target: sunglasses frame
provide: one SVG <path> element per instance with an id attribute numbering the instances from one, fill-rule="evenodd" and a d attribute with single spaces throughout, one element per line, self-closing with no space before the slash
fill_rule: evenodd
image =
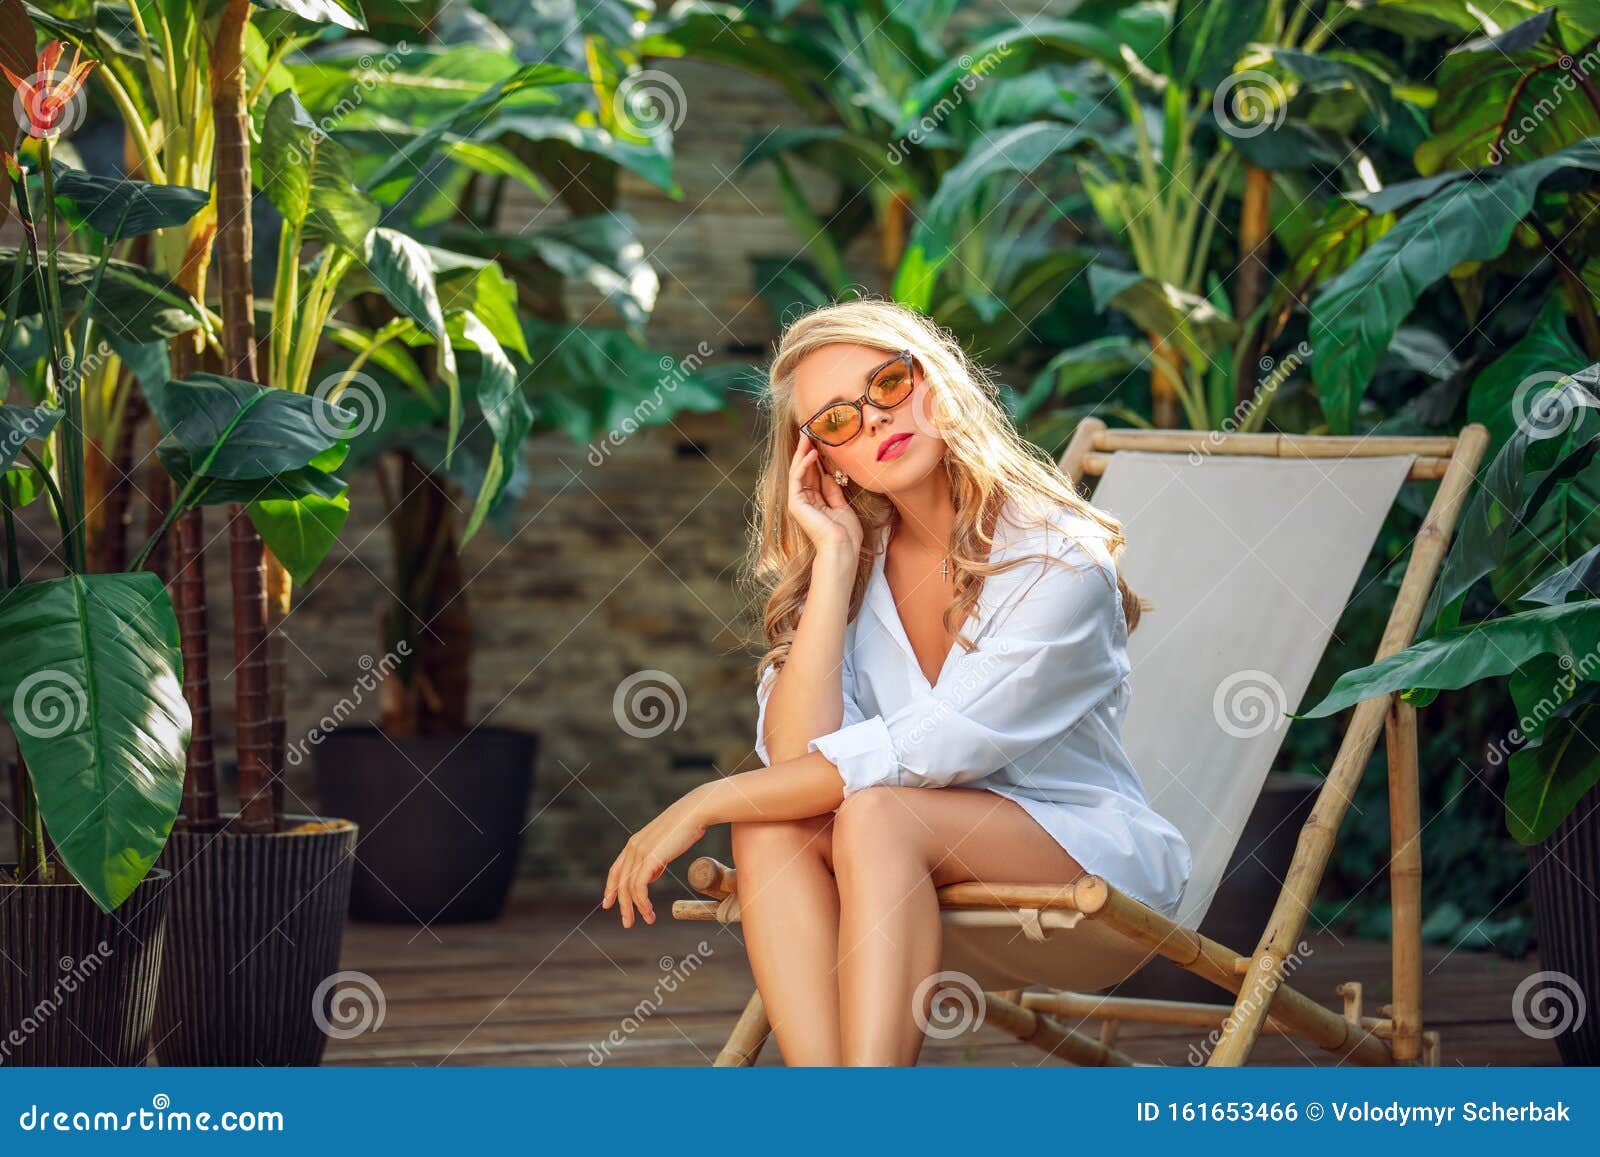
<path id="1" fill-rule="evenodd" d="M 867 388 L 858 399 L 851 401 L 837 401 L 826 404 L 800 425 L 801 432 L 819 444 L 835 448 L 850 444 L 864 431 L 866 422 L 863 406 L 870 405 L 881 410 L 887 411 L 904 404 L 911 396 L 916 384 L 916 358 L 910 349 L 903 349 L 895 355 L 869 371 L 866 376 Z M 898 361 L 904 361 L 912 384 L 912 390 L 907 392 L 906 397 L 890 406 L 882 406 L 870 399 L 870 388 L 875 378 L 884 370 Z M 859 421 L 858 429 L 850 437 L 839 443 L 828 442 L 809 429 L 809 424 L 839 405 L 847 405 L 857 410 Z"/>

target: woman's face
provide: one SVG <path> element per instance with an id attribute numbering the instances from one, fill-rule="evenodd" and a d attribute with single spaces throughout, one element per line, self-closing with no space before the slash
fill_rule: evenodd
<path id="1" fill-rule="evenodd" d="M 843 469 L 857 485 L 877 493 L 890 493 L 914 487 L 939 465 L 946 445 L 927 416 L 933 412 L 928 387 L 920 361 L 913 370 L 914 386 L 911 396 L 889 411 L 864 402 L 862 427 L 852 440 L 840 447 L 817 443 L 824 470 Z M 792 421 L 798 426 L 834 402 L 858 401 L 867 388 L 868 374 L 891 357 L 893 352 L 855 344 L 835 344 L 815 349 L 799 361 L 795 373 Z"/>

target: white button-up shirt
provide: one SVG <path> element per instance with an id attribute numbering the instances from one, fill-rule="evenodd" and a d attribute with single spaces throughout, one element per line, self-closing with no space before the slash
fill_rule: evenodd
<path id="1" fill-rule="evenodd" d="M 929 684 L 916 659 L 884 572 L 884 543 L 881 536 L 860 612 L 847 624 L 842 667 L 843 726 L 809 741 L 807 751 L 821 751 L 841 771 L 845 796 L 874 785 L 983 788 L 1016 801 L 1086 870 L 1167 916 L 1175 915 L 1192 867 L 1190 848 L 1179 829 L 1150 807 L 1144 786 L 1122 746 L 1121 727 L 1131 696 L 1126 620 L 1103 527 L 1065 505 L 1052 512 L 1054 521 L 1075 538 L 1049 527 L 1018 527 L 1014 502 L 997 523 L 990 562 L 1044 552 L 1063 562 L 1032 560 L 986 579 L 974 612 L 963 627 L 978 649 L 953 644 L 934 683 Z M 770 766 L 763 738 L 766 707 L 775 672 L 768 666 L 757 688 L 756 753 Z"/>

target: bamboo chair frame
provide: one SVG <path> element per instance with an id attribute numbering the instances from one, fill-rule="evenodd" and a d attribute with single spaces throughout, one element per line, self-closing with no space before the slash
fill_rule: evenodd
<path id="1" fill-rule="evenodd" d="M 1244 1065 L 1261 1033 L 1296 1035 L 1357 1064 L 1439 1064 L 1439 1032 L 1422 1028 L 1421 849 L 1416 708 L 1392 693 L 1363 700 L 1354 707 L 1335 760 L 1300 834 L 1290 868 L 1254 953 L 1242 954 L 1168 918 L 1090 874 L 1064 886 L 961 882 L 937 890 L 946 919 L 1062 927 L 1090 918 L 1234 994 L 1232 1005 L 1099 996 L 1062 990 L 986 992 L 984 1021 L 1069 1062 L 1087 1065 L 1138 1064 L 1115 1046 L 1118 1023 L 1125 1020 L 1221 1029 L 1207 1066 Z M 1109 429 L 1097 418 L 1082 420 L 1058 464 L 1076 485 L 1103 474 L 1116 451 L 1320 458 L 1417 455 L 1406 481 L 1440 481 L 1414 545 L 1375 658 L 1385 657 L 1410 645 L 1489 439 L 1485 426 L 1470 423 L 1455 437 L 1347 437 Z M 1337 1012 L 1284 982 L 1285 966 L 1296 950 L 1348 805 L 1381 731 L 1385 735 L 1391 827 L 1392 1002 L 1365 1016 L 1361 982 L 1348 980 L 1334 988 L 1343 1005 Z M 675 901 L 676 920 L 737 920 L 735 870 L 703 856 L 689 867 L 690 886 L 714 899 Z M 754 1065 L 770 1030 L 759 992 L 753 994 L 715 1062 L 716 1066 Z M 1098 1040 L 1051 1017 L 1097 1017 L 1103 1022 Z"/>

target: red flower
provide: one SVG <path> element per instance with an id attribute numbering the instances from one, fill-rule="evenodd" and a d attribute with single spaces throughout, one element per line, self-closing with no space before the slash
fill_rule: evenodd
<path id="1" fill-rule="evenodd" d="M 80 50 L 75 47 L 72 61 L 65 71 L 59 71 L 59 65 L 66 46 L 64 42 L 55 40 L 46 45 L 39 53 L 34 74 L 26 78 L 18 77 L 1 63 L 0 69 L 16 89 L 25 120 L 22 126 L 30 136 L 37 138 L 53 136 L 60 132 L 74 101 L 79 97 L 83 82 L 95 66 L 95 60 L 80 60 Z"/>

